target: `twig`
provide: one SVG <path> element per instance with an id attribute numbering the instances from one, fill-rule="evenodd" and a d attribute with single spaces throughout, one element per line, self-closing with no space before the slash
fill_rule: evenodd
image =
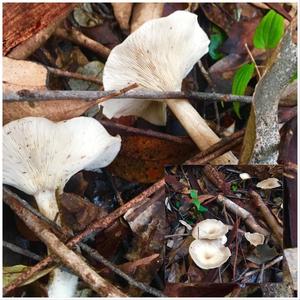
<path id="1" fill-rule="evenodd" d="M 156 183 L 151 186 L 140 194 L 124 205 L 111 213 L 107 216 L 102 219 L 97 220 L 93 223 L 84 231 L 70 240 L 67 244 L 68 247 L 72 247 L 91 234 L 95 232 L 98 232 L 108 227 L 131 208 L 142 203 L 147 200 L 148 197 L 160 189 L 164 187 L 164 180 L 162 179 Z M 4 295 L 11 291 L 25 282 L 37 272 L 41 270 L 46 267 L 54 261 L 54 257 L 48 256 L 41 261 L 33 267 L 29 268 L 24 272 L 14 281 L 4 288 L 3 293 Z"/>
<path id="2" fill-rule="evenodd" d="M 253 63 L 255 67 L 257 73 L 259 77 L 260 80 L 261 78 L 262 77 L 257 65 L 255 60 L 247 44 L 248 43 L 245 43 L 245 47 L 247 51 L 249 56 L 250 56 L 251 60 Z"/>
<path id="3" fill-rule="evenodd" d="M 39 239 L 45 243 L 50 251 L 60 259 L 62 263 L 71 269 L 96 292 L 100 295 L 115 297 L 123 297 L 127 295 L 100 276 L 85 262 L 74 252 L 64 245 L 45 225 L 42 221 L 26 209 L 19 205 L 19 202 L 13 197 L 8 196 L 3 199 L 6 204 L 12 209 L 36 235 Z"/>
<path id="4" fill-rule="evenodd" d="M 267 264 L 266 263 L 264 269 L 267 269 L 278 263 L 283 260 L 283 256 L 280 256 L 276 258 Z M 251 276 L 261 271 L 259 270 L 261 269 L 257 269 L 246 273 L 243 278 Z"/>
<path id="5" fill-rule="evenodd" d="M 236 277 L 236 269 L 238 254 L 238 234 L 236 234 L 235 241 L 235 253 L 233 265 L 233 281 L 235 281 Z M 239 229 L 240 222 L 240 218 L 238 217 L 236 221 L 235 227 L 237 231 L 238 227 Z"/>
<path id="6" fill-rule="evenodd" d="M 87 244 L 80 243 L 79 245 L 81 249 L 87 253 L 93 258 L 97 261 L 102 263 L 104 265 L 123 278 L 128 281 L 128 283 L 148 293 L 158 297 L 165 297 L 163 293 L 158 290 L 151 287 L 135 280 L 131 277 L 116 267 L 109 261 L 101 255 L 95 250 L 86 245 Z"/>
<path id="7" fill-rule="evenodd" d="M 59 37 L 70 41 L 74 43 L 89 49 L 96 53 L 100 55 L 101 57 L 106 58 L 108 57 L 111 50 L 98 42 L 94 40 L 89 38 L 79 31 L 73 28 L 69 30 L 67 30 L 63 28 L 57 28 L 54 34 Z"/>
<path id="8" fill-rule="evenodd" d="M 203 151 L 196 155 L 192 158 L 184 163 L 188 165 L 203 164 L 205 160 L 205 162 L 212 160 L 217 157 L 225 153 L 241 143 L 242 143 L 243 137 L 245 131 L 244 130 L 240 130 L 227 137 L 222 138 L 219 142 L 213 145 L 206 150 Z"/>
<path id="9" fill-rule="evenodd" d="M 92 82 L 102 86 L 103 83 L 102 82 L 99 78 L 90 76 L 88 76 L 78 73 L 62 70 L 60 69 L 47 66 L 46 67 L 49 72 L 58 76 L 73 78 L 86 81 Z"/>
<path id="10" fill-rule="evenodd" d="M 224 205 L 229 210 L 234 213 L 242 219 L 248 226 L 250 228 L 255 232 L 261 233 L 262 234 L 266 236 L 269 235 L 269 232 L 263 228 L 258 224 L 257 223 L 251 213 L 250 213 L 246 210 L 227 198 L 222 195 L 218 195 L 217 200 L 218 203 Z"/>
<path id="11" fill-rule="evenodd" d="M 270 228 L 273 233 L 275 238 L 280 245 L 282 246 L 283 242 L 283 230 L 281 226 L 278 223 L 276 219 L 271 212 L 262 199 L 258 193 L 253 190 L 252 189 L 249 193 L 249 194 L 255 205 L 259 210 L 260 211 L 262 216 Z"/>
<path id="12" fill-rule="evenodd" d="M 3 95 L 3 101 L 39 101 L 62 100 L 62 101 L 69 100 L 77 100 L 94 101 L 101 98 L 108 96 L 118 91 L 47 91 L 39 91 L 21 90 L 16 92 L 14 91 L 5 92 Z M 188 99 L 203 100 L 231 102 L 235 101 L 247 103 L 252 103 L 252 97 L 246 96 L 240 96 L 228 94 L 213 93 L 195 92 L 161 92 L 146 90 L 140 90 L 138 91 L 133 91 L 119 95 L 113 96 L 118 99 L 123 98 L 150 99 L 164 100 L 162 99 Z"/>
<path id="13" fill-rule="evenodd" d="M 39 261 L 43 258 L 42 257 L 26 249 L 24 249 L 14 244 L 4 241 L 3 242 L 3 246 L 8 249 L 9 249 L 14 252 L 30 258 L 34 260 Z"/>

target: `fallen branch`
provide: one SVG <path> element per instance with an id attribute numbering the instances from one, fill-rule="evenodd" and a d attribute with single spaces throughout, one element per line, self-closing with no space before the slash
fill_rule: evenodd
<path id="1" fill-rule="evenodd" d="M 255 232 L 257 232 L 262 234 L 267 237 L 270 233 L 259 225 L 255 220 L 251 213 L 246 210 L 227 198 L 222 195 L 218 195 L 217 200 L 218 203 L 225 206 L 226 208 L 241 218 L 249 228 L 250 228 Z"/>
<path id="2" fill-rule="evenodd" d="M 203 164 L 214 159 L 219 156 L 231 150 L 238 145 L 242 143 L 243 140 L 244 130 L 240 130 L 227 137 L 222 138 L 219 142 L 213 145 L 212 146 L 196 155 L 192 158 L 185 162 L 185 164 L 190 165 L 198 165 Z"/>
<path id="3" fill-rule="evenodd" d="M 76 100 L 93 101 L 103 97 L 109 96 L 117 91 L 46 91 L 41 91 L 21 90 L 16 92 L 12 91 L 3 93 L 3 101 L 32 101 L 69 100 L 71 101 Z M 123 98 L 150 99 L 155 99 L 159 100 L 168 99 L 194 99 L 196 100 L 232 102 L 237 101 L 239 102 L 250 103 L 252 102 L 252 97 L 246 96 L 238 96 L 229 94 L 194 92 L 160 92 L 144 90 L 145 91 L 139 90 L 141 91 L 133 91 L 120 95 L 113 97 L 118 99 Z"/>
<path id="4" fill-rule="evenodd" d="M 46 244 L 48 249 L 62 261 L 62 263 L 71 269 L 98 294 L 102 296 L 117 297 L 125 297 L 127 295 L 100 276 L 85 262 L 74 252 L 64 245 L 45 225 L 42 221 L 26 209 L 19 205 L 18 201 L 12 197 L 4 197 L 4 201 L 23 221 L 27 225 L 29 229 L 33 231 L 38 238 Z"/>
<path id="5" fill-rule="evenodd" d="M 249 193 L 249 194 L 255 205 L 259 210 L 260 211 L 262 216 L 273 233 L 275 238 L 282 247 L 283 243 L 283 229 L 278 223 L 276 219 L 273 215 L 272 213 L 266 205 L 258 193 L 252 190 Z"/>
<path id="6" fill-rule="evenodd" d="M 60 69 L 47 66 L 46 65 L 47 70 L 51 73 L 58 76 L 77 79 L 91 82 L 98 84 L 100 86 L 102 86 L 102 80 L 98 79 L 100 78 L 89 76 L 83 75 L 79 73 L 72 72 L 63 70 Z"/>
<path id="7" fill-rule="evenodd" d="M 76 29 L 72 28 L 69 30 L 67 30 L 63 28 L 57 28 L 54 34 L 58 37 L 68 40 L 78 45 L 82 46 L 91 50 L 95 53 L 99 54 L 102 57 L 106 59 L 109 55 L 111 50 L 98 42 L 86 36 L 82 33 Z"/>

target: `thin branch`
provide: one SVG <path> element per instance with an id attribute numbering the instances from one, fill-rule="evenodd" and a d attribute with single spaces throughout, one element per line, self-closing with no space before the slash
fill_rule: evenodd
<path id="1" fill-rule="evenodd" d="M 148 293 L 158 297 L 166 297 L 163 293 L 158 290 L 151 287 L 141 282 L 139 282 L 135 280 L 131 277 L 119 269 L 115 266 L 109 261 L 101 255 L 95 250 L 85 244 L 81 243 L 79 245 L 81 249 L 87 253 L 93 258 L 97 261 L 102 263 L 104 265 L 123 278 L 128 281 L 129 284 L 138 288 Z"/>
<path id="2" fill-rule="evenodd" d="M 37 261 L 43 260 L 41 259 L 44 258 L 26 249 L 24 249 L 14 244 L 4 241 L 3 242 L 3 246 L 8 249 L 9 249 L 14 252 L 30 258 Z"/>
<path id="3" fill-rule="evenodd" d="M 79 73 L 62 70 L 60 69 L 47 66 L 46 67 L 49 72 L 58 76 L 70 78 L 78 79 L 80 80 L 92 82 L 99 85 L 100 86 L 102 86 L 102 80 L 96 77 L 88 76 L 84 75 Z"/>
<path id="4" fill-rule="evenodd" d="M 261 78 L 262 77 L 257 65 L 255 60 L 247 44 L 248 43 L 245 43 L 245 47 L 247 51 L 249 56 L 250 56 L 251 60 L 253 63 L 255 67 L 257 73 L 259 77 L 260 80 Z"/>
<path id="5" fill-rule="evenodd" d="M 54 34 L 59 37 L 70 41 L 76 44 L 84 47 L 87 48 L 100 55 L 101 57 L 106 58 L 108 57 L 111 50 L 98 42 L 84 35 L 84 34 L 77 30 L 73 28 L 69 30 L 67 30 L 63 28 L 57 28 Z"/>
<path id="6" fill-rule="evenodd" d="M 266 263 L 264 269 L 267 269 L 278 263 L 283 260 L 283 256 L 280 256 L 276 258 L 267 264 Z M 247 272 L 243 277 L 245 277 L 243 278 L 251 276 L 261 271 L 259 270 L 261 269 L 257 269 L 255 270 Z"/>
<path id="7" fill-rule="evenodd" d="M 31 101 L 70 100 L 78 100 L 93 101 L 110 95 L 118 91 L 49 91 L 41 91 L 21 90 L 16 92 L 14 91 L 5 92 L 3 95 L 3 101 Z M 127 92 L 122 95 L 113 96 L 118 99 L 123 98 L 148 99 L 154 100 L 173 99 L 192 99 L 206 101 L 217 101 L 232 102 L 236 101 L 246 103 L 252 103 L 252 97 L 248 96 L 240 96 L 228 94 L 213 93 L 195 92 L 159 92 L 147 90 L 133 91 Z"/>
<path id="8" fill-rule="evenodd" d="M 243 140 L 244 130 L 240 130 L 227 137 L 222 138 L 219 142 L 213 145 L 206 150 L 203 151 L 193 157 L 187 161 L 184 163 L 188 165 L 202 164 L 206 162 L 210 161 L 223 154 L 227 152 L 236 146 L 242 143 Z"/>
<path id="9" fill-rule="evenodd" d="M 255 232 L 261 233 L 262 234 L 266 236 L 269 235 L 269 232 L 260 226 L 255 220 L 252 214 L 229 199 L 219 194 L 217 198 L 217 202 L 222 205 L 223 205 L 229 210 L 241 218 L 248 226 L 250 228 Z"/>
<path id="10" fill-rule="evenodd" d="M 253 190 L 252 189 L 249 193 L 249 194 L 251 198 L 254 202 L 254 204 L 258 209 L 261 213 L 262 216 L 270 228 L 273 233 L 275 238 L 280 245 L 282 246 L 283 242 L 283 229 L 278 223 L 276 219 L 271 212 L 262 199 L 258 193 Z"/>

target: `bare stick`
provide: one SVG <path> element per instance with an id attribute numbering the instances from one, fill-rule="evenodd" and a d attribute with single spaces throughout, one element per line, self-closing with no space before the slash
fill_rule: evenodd
<path id="1" fill-rule="evenodd" d="M 3 242 L 3 246 L 8 249 L 9 249 L 14 252 L 30 258 L 34 260 L 39 261 L 43 258 L 42 257 L 26 249 L 24 249 L 14 244 L 4 241 Z"/>
<path id="2" fill-rule="evenodd" d="M 222 138 L 219 142 L 211 146 L 206 150 L 203 151 L 196 155 L 192 158 L 185 162 L 185 164 L 190 165 L 198 164 L 202 164 L 221 155 L 230 150 L 241 143 L 242 143 L 244 132 L 244 130 L 240 130 L 227 137 Z"/>
<path id="3" fill-rule="evenodd" d="M 55 32 L 55 35 L 59 37 L 70 41 L 89 49 L 98 54 L 103 58 L 107 58 L 111 50 L 98 42 L 94 40 L 89 38 L 79 31 L 73 28 L 69 30 L 67 30 L 63 28 L 57 28 Z"/>
<path id="4" fill-rule="evenodd" d="M 90 76 L 83 75 L 79 73 L 71 72 L 47 66 L 46 67 L 49 72 L 58 76 L 66 77 L 71 78 L 92 82 L 97 84 L 100 86 L 102 86 L 102 82 L 99 78 Z"/>
<path id="5" fill-rule="evenodd" d="M 247 51 L 249 56 L 250 56 L 251 60 L 253 63 L 255 67 L 257 73 L 259 77 L 260 80 L 261 78 L 262 77 L 257 65 L 255 60 L 247 44 L 248 43 L 245 43 L 245 47 Z"/>
<path id="6" fill-rule="evenodd" d="M 275 238 L 280 245 L 282 246 L 283 242 L 283 229 L 278 223 L 276 219 L 271 212 L 262 199 L 258 193 L 252 190 L 249 193 L 251 198 L 254 202 L 255 206 L 258 207 L 259 211 L 261 212 L 262 216 L 270 228 L 273 233 Z"/>
<path id="7" fill-rule="evenodd" d="M 218 195 L 217 200 L 218 203 L 223 205 L 229 210 L 241 218 L 247 225 L 250 228 L 255 232 L 261 233 L 262 234 L 266 236 L 270 234 L 268 231 L 263 228 L 258 224 L 257 223 L 251 213 L 250 213 L 246 210 L 227 198 L 222 195 Z"/>
<path id="8" fill-rule="evenodd" d="M 117 297 L 123 297 L 127 295 L 100 276 L 92 269 L 76 254 L 62 243 L 37 217 L 19 205 L 17 201 L 12 197 L 4 197 L 4 201 L 24 222 L 36 235 L 42 241 L 47 245 L 48 249 L 58 257 L 63 263 L 65 265 L 72 269 L 74 272 L 96 292 L 100 295 L 104 296 Z"/>
<path id="9" fill-rule="evenodd" d="M 42 91 L 44 92 L 36 91 L 25 90 L 14 92 L 16 91 L 5 92 L 3 95 L 3 101 L 36 101 L 65 100 L 78 100 L 93 101 L 100 98 L 105 97 L 117 91 Z M 127 92 L 122 95 L 115 96 L 115 98 L 128 98 L 160 100 L 167 99 L 194 99 L 196 100 L 233 102 L 236 101 L 246 103 L 252 103 L 252 97 L 246 96 L 239 96 L 228 94 L 213 93 L 193 92 L 166 92 L 148 91 L 133 91 Z"/>

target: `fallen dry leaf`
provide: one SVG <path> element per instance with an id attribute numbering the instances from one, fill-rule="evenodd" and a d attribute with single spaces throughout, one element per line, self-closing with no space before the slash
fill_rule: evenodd
<path id="1" fill-rule="evenodd" d="M 112 5 L 115 17 L 119 24 L 121 29 L 125 31 L 129 30 L 129 22 L 131 15 L 133 4 L 134 3 L 112 3 Z"/>
<path id="2" fill-rule="evenodd" d="M 132 181 L 144 183 L 149 183 L 157 181 L 164 176 L 164 166 L 172 164 L 181 164 L 193 154 L 195 150 L 195 146 L 191 143 L 189 139 L 176 137 L 176 140 L 161 139 L 142 135 L 130 136 L 123 136 L 121 133 L 122 143 L 121 149 L 117 157 L 109 167 L 112 172 L 118 176 L 129 181 Z"/>
<path id="3" fill-rule="evenodd" d="M 134 5 L 133 10 L 131 21 L 131 32 L 133 32 L 138 29 L 141 25 L 147 21 L 152 19 L 159 18 L 162 16 L 164 8 L 164 3 L 138 3 Z"/>

